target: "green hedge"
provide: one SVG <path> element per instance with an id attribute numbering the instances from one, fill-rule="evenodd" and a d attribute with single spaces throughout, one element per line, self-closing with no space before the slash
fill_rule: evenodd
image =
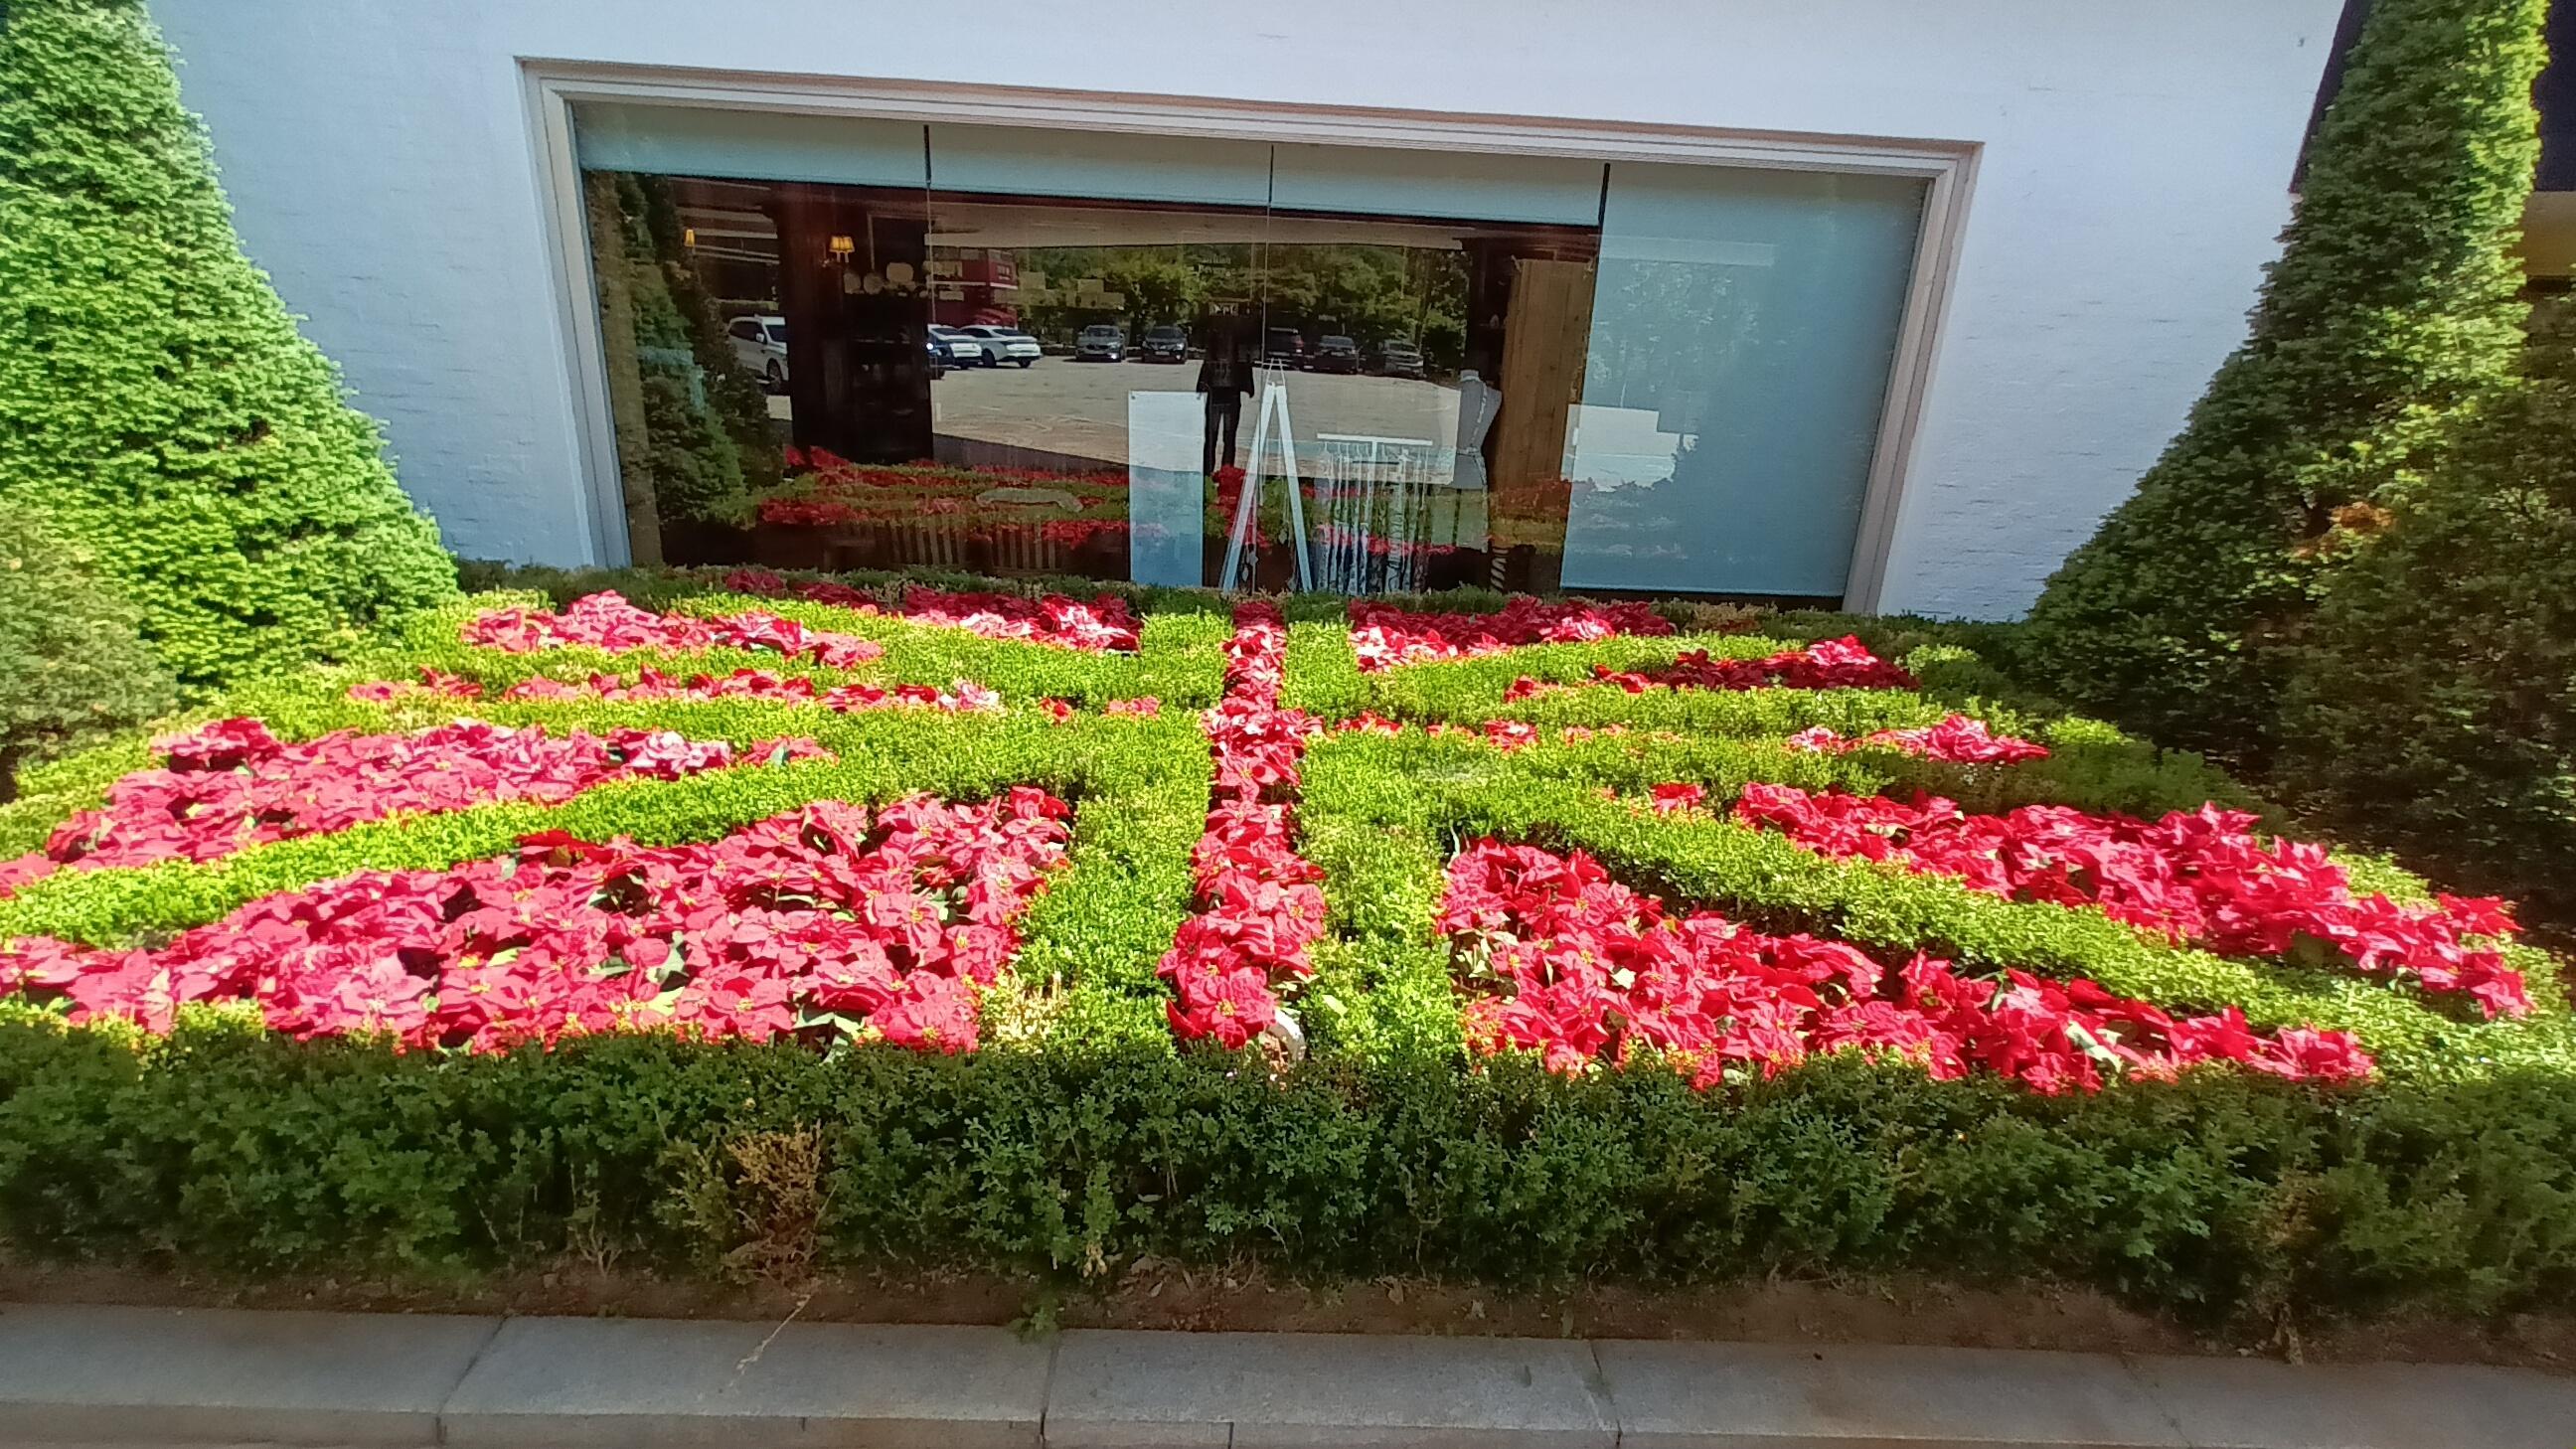
<path id="1" fill-rule="evenodd" d="M 17 1251 L 158 1261 L 249 1274 L 393 1271 L 440 1277 L 541 1264 L 572 1250 L 637 1264 L 716 1266 L 761 1245 L 775 1180 L 742 1168 L 783 1135 L 815 1130 L 825 1213 L 809 1248 L 825 1266 L 962 1266 L 1102 1281 L 1142 1254 L 1202 1264 L 1256 1258 L 1286 1272 L 1341 1277 L 1404 1273 L 1523 1286 L 1580 1279 L 1680 1285 L 1768 1274 L 1926 1273 L 1946 1280 L 2074 1280 L 2205 1318 L 2400 1307 L 2480 1314 L 2565 1300 L 2576 1288 L 2576 1106 L 2561 1077 L 2523 1075 L 2325 1096 L 2219 1073 L 2196 1073 L 2173 1089 L 2048 1100 L 1990 1082 L 1931 1083 L 1910 1070 L 1834 1058 L 1765 1085 L 1710 1099 L 1655 1071 L 1568 1082 L 1507 1059 L 1480 1070 L 1320 1060 L 1273 1080 L 1220 1056 L 1128 1048 L 989 1052 L 967 1059 L 602 1039 L 497 1058 L 400 1057 L 357 1044 L 288 1044 L 203 1013 L 171 1040 L 134 1048 L 105 1033 L 0 1024 L 0 1222 Z"/>
<path id="2" fill-rule="evenodd" d="M 2462 426 L 2441 465 L 2398 495 L 2376 531 L 2345 539 L 2326 582 L 2314 627 L 2296 650 L 2278 774 L 2328 817 L 2437 860 L 2485 888 L 2534 899 L 2562 918 L 2576 915 L 2576 309 L 2561 297 L 2542 304 L 2523 383 Z"/>

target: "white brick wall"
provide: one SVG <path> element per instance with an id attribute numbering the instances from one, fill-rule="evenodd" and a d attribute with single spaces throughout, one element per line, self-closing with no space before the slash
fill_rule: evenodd
<path id="1" fill-rule="evenodd" d="M 405 480 L 462 554 L 569 563 L 592 557 L 565 343 L 556 319 L 518 61 L 541 58 L 1093 89 L 1977 142 L 1985 149 L 1890 560 L 1887 607 L 1979 616 L 2012 615 L 2153 458 L 2241 327 L 2288 204 L 2287 181 L 2339 6 L 2332 0 L 1800 0 L 1301 0 L 1281 5 L 1212 0 L 982 0 L 967 6 L 854 0 L 153 0 L 181 58 L 186 99 L 207 117 L 247 244 L 392 436 Z"/>

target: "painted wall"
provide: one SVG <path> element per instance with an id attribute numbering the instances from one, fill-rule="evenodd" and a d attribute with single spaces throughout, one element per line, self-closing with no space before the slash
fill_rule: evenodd
<path id="1" fill-rule="evenodd" d="M 1270 6 L 1187 0 L 987 0 L 963 10 L 845 0 L 152 0 L 181 58 L 186 99 L 207 117 L 247 244 L 390 433 L 407 483 L 464 555 L 575 564 L 592 555 L 566 347 L 551 286 L 521 57 L 1125 91 L 1981 143 L 1984 152 L 1892 550 L 1886 607 L 1978 616 L 2011 616 L 2151 462 L 2241 328 L 2288 205 L 2287 180 L 2340 7 L 2336 0 L 2166 0 L 2153 6 L 2030 0 L 1317 0 Z"/>

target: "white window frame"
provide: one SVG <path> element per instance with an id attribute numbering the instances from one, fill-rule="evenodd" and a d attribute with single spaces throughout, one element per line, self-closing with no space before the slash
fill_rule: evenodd
<path id="1" fill-rule="evenodd" d="M 599 100 L 886 119 L 1430 150 L 1910 176 L 1927 181 L 1925 204 L 1843 603 L 1852 612 L 1877 612 L 1942 322 L 1958 262 L 1981 145 L 1971 141 L 1788 134 L 1515 116 L 1446 114 L 859 78 L 807 77 L 523 58 L 521 67 L 558 313 L 573 364 L 569 377 L 589 524 L 597 557 L 614 566 L 630 561 L 572 118 L 574 102 Z"/>

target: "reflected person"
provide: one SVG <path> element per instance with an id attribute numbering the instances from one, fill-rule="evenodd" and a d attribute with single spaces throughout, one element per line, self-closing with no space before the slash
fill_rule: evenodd
<path id="1" fill-rule="evenodd" d="M 1222 432 L 1222 464 L 1229 469 L 1235 466 L 1237 433 L 1243 399 L 1254 391 L 1254 361 L 1246 332 L 1234 315 L 1219 313 L 1208 318 L 1209 334 L 1195 388 L 1204 398 L 1202 474 L 1212 476 L 1219 467 L 1219 439 Z"/>

